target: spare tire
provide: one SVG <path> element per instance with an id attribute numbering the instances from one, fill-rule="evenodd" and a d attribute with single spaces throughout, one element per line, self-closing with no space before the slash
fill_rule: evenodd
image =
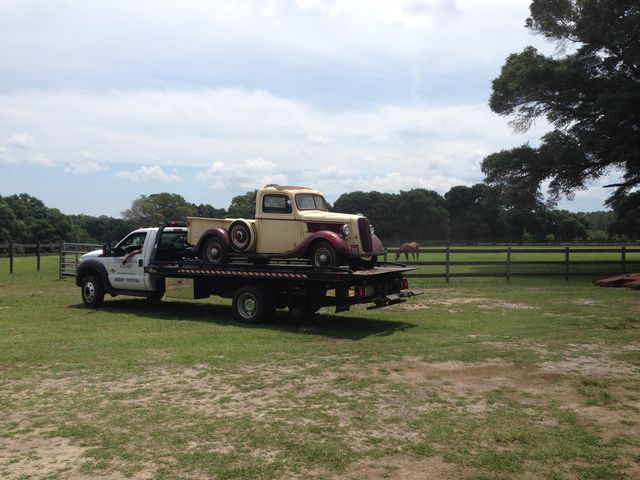
<path id="1" fill-rule="evenodd" d="M 231 223 L 228 230 L 229 234 L 229 241 L 232 249 L 237 252 L 247 252 L 253 250 L 256 240 L 256 236 L 252 225 L 247 220 L 239 219 Z"/>

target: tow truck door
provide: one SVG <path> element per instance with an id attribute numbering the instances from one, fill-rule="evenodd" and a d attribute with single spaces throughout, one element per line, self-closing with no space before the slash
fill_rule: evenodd
<path id="1" fill-rule="evenodd" d="M 109 280 L 113 288 L 117 289 L 132 290 L 147 290 L 148 286 L 146 281 L 146 275 L 144 271 L 145 261 L 153 247 L 153 243 L 155 238 L 155 232 L 151 231 L 149 232 L 134 232 L 124 239 L 119 245 L 124 247 L 125 254 L 121 256 L 116 256 L 108 257 L 105 267 L 107 269 Z M 138 248 L 143 243 L 142 252 L 136 254 L 129 258 L 126 264 L 123 263 L 127 254 L 127 250 Z"/>

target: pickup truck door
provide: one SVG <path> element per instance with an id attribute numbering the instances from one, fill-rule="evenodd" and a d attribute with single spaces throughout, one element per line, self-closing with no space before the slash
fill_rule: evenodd
<path id="1" fill-rule="evenodd" d="M 153 241 L 155 237 L 154 232 L 134 232 L 117 245 L 124 254 L 122 255 L 105 258 L 105 265 L 111 285 L 114 289 L 135 290 L 147 290 L 148 288 L 144 271 L 145 261 L 153 247 Z M 134 251 L 139 251 L 142 245 L 142 251 L 130 256 L 125 265 L 124 261 L 128 254 Z"/>
<path id="2" fill-rule="evenodd" d="M 262 205 L 256 206 L 262 210 L 260 215 L 255 221 L 257 240 L 256 253 L 279 254 L 283 254 L 293 250 L 303 239 L 302 224 L 297 217 L 296 211 L 293 207 L 291 198 L 285 194 L 265 194 L 262 198 Z"/>

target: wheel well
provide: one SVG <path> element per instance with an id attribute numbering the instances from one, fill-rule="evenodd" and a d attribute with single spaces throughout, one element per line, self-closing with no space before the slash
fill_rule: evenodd
<path id="1" fill-rule="evenodd" d="M 304 253 L 304 257 L 310 257 L 313 250 L 318 243 L 325 242 L 330 244 L 331 246 L 331 242 L 323 238 L 317 238 L 310 242 L 309 244 L 306 248 Z"/>
<path id="2" fill-rule="evenodd" d="M 94 268 L 91 267 L 83 269 L 77 273 L 77 282 L 76 282 L 78 286 L 81 286 L 83 280 L 89 276 L 95 276 L 102 280 L 100 275 L 98 271 Z"/>

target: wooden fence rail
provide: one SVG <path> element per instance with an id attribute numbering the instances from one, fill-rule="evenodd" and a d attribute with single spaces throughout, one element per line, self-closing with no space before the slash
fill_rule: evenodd
<path id="1" fill-rule="evenodd" d="M 57 254 L 58 244 L 47 243 L 19 244 L 11 242 L 0 244 L 0 257 L 9 257 L 9 270 L 11 274 L 13 274 L 14 268 L 14 259 L 16 256 L 23 255 L 28 252 L 29 255 L 36 257 L 36 267 L 37 271 L 40 271 L 41 261 L 41 256 L 48 254 Z"/>
<path id="2" fill-rule="evenodd" d="M 640 270 L 640 255 L 637 260 L 629 260 L 626 255 L 640 253 L 640 248 L 630 248 L 623 246 L 619 248 L 572 248 L 567 246 L 563 248 L 496 248 L 492 249 L 482 248 L 421 248 L 418 254 L 438 254 L 444 256 L 444 261 L 410 261 L 405 263 L 410 266 L 437 266 L 444 267 L 444 272 L 432 273 L 408 273 L 406 277 L 419 278 L 444 278 L 448 284 L 451 278 L 468 277 L 504 277 L 508 281 L 515 276 L 563 276 L 566 281 L 572 276 L 614 275 L 627 273 L 629 266 L 637 266 Z M 460 261 L 452 260 L 452 256 L 457 254 L 492 255 L 505 255 L 504 260 L 466 260 Z M 557 254 L 562 255 L 562 259 L 556 260 L 514 260 L 512 256 L 521 254 Z M 584 260 L 572 259 L 572 255 L 585 253 L 618 254 L 620 259 L 602 259 Z M 561 267 L 561 271 L 513 271 L 513 266 L 552 266 Z M 491 267 L 504 266 L 501 271 L 480 271 L 452 272 L 452 267 L 470 267 Z M 613 266 L 608 270 L 599 269 L 584 271 L 575 271 L 570 267 L 586 265 L 603 266 Z M 398 248 L 389 248 L 384 257 L 384 261 L 394 261 Z"/>

